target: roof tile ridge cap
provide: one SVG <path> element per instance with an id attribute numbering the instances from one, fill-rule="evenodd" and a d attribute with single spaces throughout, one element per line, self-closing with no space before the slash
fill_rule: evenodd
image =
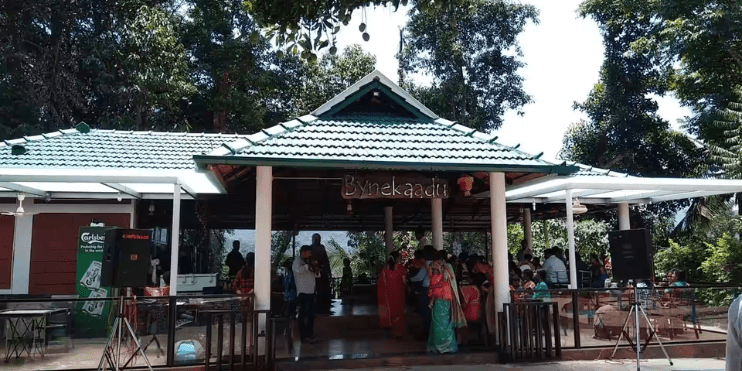
<path id="1" fill-rule="evenodd" d="M 499 143 L 495 142 L 500 136 L 495 135 L 476 129 L 461 124 L 457 124 L 457 122 L 441 118 L 439 118 L 432 121 L 447 128 L 452 129 L 464 134 L 466 136 L 477 140 L 483 143 L 493 144 L 508 147 Z M 488 139 L 483 139 L 475 136 L 475 134 L 480 133 L 491 137 Z M 456 125 L 469 129 L 466 131 L 462 130 Z M 530 154 L 526 154 L 530 156 Z"/>

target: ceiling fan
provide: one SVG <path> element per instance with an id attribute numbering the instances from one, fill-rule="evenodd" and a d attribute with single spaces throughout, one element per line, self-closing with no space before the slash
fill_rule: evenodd
<path id="1" fill-rule="evenodd" d="M 0 213 L 3 215 L 12 216 L 23 216 L 25 212 L 24 207 L 23 209 L 22 203 L 25 198 L 25 196 L 22 192 L 17 195 L 18 203 L 18 207 L 15 212 L 4 212 Z"/>

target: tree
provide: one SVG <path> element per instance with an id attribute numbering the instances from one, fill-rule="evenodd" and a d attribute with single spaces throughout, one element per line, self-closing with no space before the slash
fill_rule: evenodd
<path id="1" fill-rule="evenodd" d="M 304 83 L 301 88 L 301 92 L 295 102 L 296 106 L 296 116 L 304 115 L 319 107 L 323 104 L 355 83 L 366 75 L 374 71 L 376 63 L 376 56 L 366 52 L 358 45 L 352 45 L 345 48 L 341 55 L 327 55 L 315 62 L 309 61 L 305 62 L 306 73 Z"/>
<path id="2" fill-rule="evenodd" d="M 524 5 L 508 1 L 472 0 L 429 9 L 412 8 L 404 36 L 405 46 L 401 54 L 400 63 L 403 70 L 409 73 L 423 72 L 433 77 L 432 87 L 413 87 L 412 92 L 421 102 L 443 117 L 480 130 L 491 130 L 501 127 L 503 114 L 509 109 L 519 109 L 532 100 L 523 90 L 523 80 L 517 70 L 525 65 L 521 59 L 523 55 L 520 49 L 517 38 L 528 21 L 538 22 L 536 8 L 530 5 Z"/>
<path id="3" fill-rule="evenodd" d="M 330 53 L 335 54 L 336 35 L 343 25 L 347 26 L 354 10 L 371 6 L 386 6 L 393 7 L 396 12 L 400 6 L 406 6 L 409 0 L 340 0 L 318 1 L 292 0 L 277 1 L 265 0 L 245 0 L 245 6 L 268 31 L 269 36 L 275 37 L 277 45 L 296 53 L 301 47 L 303 59 L 316 60 L 318 55 L 314 52 L 332 45 Z M 467 4 L 467 0 L 412 0 L 413 7 L 422 11 L 434 11 Z M 364 33 L 364 39 L 368 40 L 370 36 L 366 29 L 366 24 L 362 23 L 359 31 Z"/>
<path id="4" fill-rule="evenodd" d="M 189 121 L 193 131 L 250 133 L 286 120 L 291 112 L 294 100 L 298 95 L 299 84 L 303 77 L 303 65 L 294 57 L 279 58 L 276 52 L 271 49 L 269 41 L 259 33 L 259 28 L 240 0 L 192 0 L 182 27 L 182 38 L 190 56 L 190 75 L 194 85 L 198 88 L 198 93 L 188 110 Z"/>
<path id="5" fill-rule="evenodd" d="M 95 125 L 102 121 L 112 127 L 123 121 L 139 124 L 141 128 L 165 128 L 160 125 L 167 121 L 167 128 L 182 127 L 183 122 L 177 119 L 179 104 L 193 91 L 185 80 L 185 56 L 172 27 L 172 18 L 166 1 L 150 0 L 129 0 L 120 2 L 31 0 L 24 2 L 3 2 L 0 6 L 0 14 L 4 14 L 0 26 L 0 138 L 37 134 L 67 127 L 85 121 Z"/>
<path id="6" fill-rule="evenodd" d="M 688 175 L 698 164 L 702 153 L 687 136 L 670 130 L 669 124 L 657 114 L 658 104 L 648 95 L 653 94 L 662 95 L 667 92 L 671 73 L 670 67 L 658 68 L 658 60 L 653 55 L 633 52 L 632 45 L 652 31 L 655 26 L 653 18 L 632 11 L 629 1 L 589 0 L 580 5 L 580 16 L 593 18 L 600 26 L 605 48 L 605 58 L 601 69 L 600 80 L 583 103 L 575 103 L 575 108 L 584 112 L 591 119 L 572 125 L 564 139 L 561 158 L 604 168 L 613 169 L 635 175 L 680 177 Z"/>
<path id="7" fill-rule="evenodd" d="M 726 108 L 728 104 L 740 98 L 739 91 L 735 88 L 742 83 L 742 8 L 737 0 L 689 1 L 654 0 L 643 2 L 626 2 L 633 13 L 653 19 L 654 27 L 633 45 L 636 52 L 654 55 L 659 68 L 671 68 L 674 72 L 671 86 L 682 103 L 693 109 L 694 115 L 686 123 L 686 128 L 693 134 L 703 139 L 715 141 L 721 134 L 713 124 L 717 112 Z"/>
<path id="8" fill-rule="evenodd" d="M 351 264 L 355 278 L 364 273 L 367 277 L 379 272 L 386 259 L 386 250 L 383 232 L 348 232 L 349 241 L 348 242 L 352 257 Z M 371 263 L 375 261 L 375 266 Z"/>
<path id="9" fill-rule="evenodd" d="M 742 103 L 736 102 L 730 102 L 728 107 L 717 114 L 723 119 L 714 122 L 714 125 L 721 130 L 724 137 L 720 145 L 711 144 L 712 158 L 721 168 L 724 172 L 724 176 L 729 178 L 736 179 L 742 178 Z"/>
<path id="10" fill-rule="evenodd" d="M 179 39 L 170 17 L 162 10 L 152 7 L 142 6 L 136 12 L 134 19 L 129 23 L 122 24 L 120 29 L 103 34 L 95 46 L 97 58 L 89 62 L 86 67 L 98 72 L 97 77 L 98 83 L 87 81 L 93 88 L 93 92 L 100 100 L 97 109 L 91 113 L 98 116 L 96 122 L 104 127 L 119 129 L 176 131 L 185 129 L 188 125 L 182 116 L 181 107 L 197 90 L 188 80 L 189 73 L 185 50 Z"/>

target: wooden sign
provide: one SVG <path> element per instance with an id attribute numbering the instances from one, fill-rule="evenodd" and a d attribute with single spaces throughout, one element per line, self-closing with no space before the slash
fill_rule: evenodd
<path id="1" fill-rule="evenodd" d="M 402 198 L 415 199 L 448 198 L 451 191 L 447 180 L 441 179 L 437 177 L 429 177 L 419 174 L 370 173 L 369 174 L 344 175 L 341 187 L 342 197 L 346 199 L 398 199 Z"/>

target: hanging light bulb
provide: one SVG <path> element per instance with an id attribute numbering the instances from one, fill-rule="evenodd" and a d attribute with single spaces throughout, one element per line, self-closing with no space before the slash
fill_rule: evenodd
<path id="1" fill-rule="evenodd" d="M 536 204 L 535 199 L 532 204 L 532 207 L 533 211 L 536 211 Z"/>
<path id="2" fill-rule="evenodd" d="M 348 213 L 352 213 L 353 209 L 351 199 L 350 201 L 349 199 L 348 204 L 346 209 Z"/>
<path id="3" fill-rule="evenodd" d="M 121 192 L 118 192 L 117 197 L 117 201 L 121 202 L 122 201 L 122 197 Z"/>
<path id="4" fill-rule="evenodd" d="M 152 216 L 154 215 L 155 208 L 154 203 L 151 203 L 149 207 L 149 215 Z"/>

